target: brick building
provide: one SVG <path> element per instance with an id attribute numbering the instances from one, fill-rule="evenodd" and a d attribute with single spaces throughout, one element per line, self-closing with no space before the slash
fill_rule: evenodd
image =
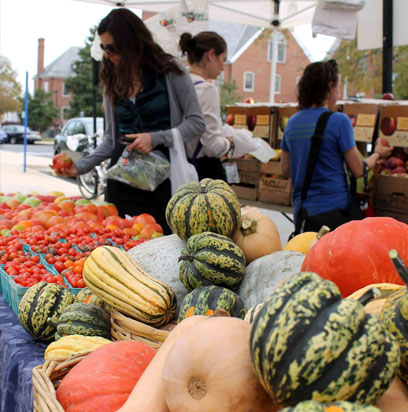
<path id="1" fill-rule="evenodd" d="M 73 62 L 78 59 L 80 47 L 72 47 L 66 51 L 60 56 L 46 67 L 44 67 L 44 56 L 45 40 L 41 37 L 38 41 L 38 64 L 37 73 L 34 78 L 35 89 L 40 88 L 52 93 L 52 100 L 60 112 L 60 118 L 62 121 L 66 120 L 66 112 L 69 108 L 69 103 L 72 95 L 65 89 L 65 79 L 73 75 Z"/>

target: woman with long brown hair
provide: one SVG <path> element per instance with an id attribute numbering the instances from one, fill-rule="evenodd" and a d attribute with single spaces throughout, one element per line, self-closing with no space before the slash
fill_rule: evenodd
<path id="1" fill-rule="evenodd" d="M 104 103 L 106 128 L 103 142 L 88 156 L 77 161 L 65 175 L 74 176 L 85 173 L 104 160 L 110 159 L 110 167 L 115 165 L 125 148 L 145 154 L 154 150 L 159 151 L 169 158 L 169 149 L 172 145 L 172 128 L 177 128 L 185 143 L 204 133 L 205 125 L 194 87 L 183 65 L 172 56 L 166 53 L 153 39 L 152 35 L 141 19 L 128 9 L 119 8 L 111 11 L 100 23 L 97 30 L 104 53 L 100 75 L 104 93 Z M 115 204 L 121 216 L 148 213 L 154 216 L 157 222 L 163 227 L 165 234 L 171 233 L 165 219 L 165 208 L 171 196 L 171 186 L 168 178 L 152 192 L 135 188 L 128 184 L 108 178 L 106 200 Z M 123 145 L 123 137 L 127 138 L 127 143 Z"/>

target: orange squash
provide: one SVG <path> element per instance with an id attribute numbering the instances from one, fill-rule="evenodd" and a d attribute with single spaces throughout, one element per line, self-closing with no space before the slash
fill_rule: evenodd
<path id="1" fill-rule="evenodd" d="M 252 207 L 245 210 L 245 212 L 241 217 L 240 224 L 231 237 L 237 245 L 241 248 L 245 256 L 247 264 L 260 257 L 282 250 L 282 246 L 280 236 L 276 226 L 272 220 L 267 216 L 263 214 L 256 208 Z"/>
<path id="2" fill-rule="evenodd" d="M 165 360 L 176 339 L 188 330 L 203 320 L 208 318 L 205 316 L 193 316 L 184 320 L 173 329 L 164 342 L 153 359 L 148 366 L 132 391 L 129 397 L 123 406 L 116 412 L 133 412 L 138 411 L 165 412 L 169 412 L 166 402 L 164 398 L 163 387 L 161 378 Z"/>
<path id="3" fill-rule="evenodd" d="M 408 389 L 402 380 L 396 377 L 390 386 L 384 394 L 379 400 L 376 405 L 382 412 L 406 412 L 408 409 Z"/>
<path id="4" fill-rule="evenodd" d="M 408 264 L 408 225 L 389 217 L 374 217 L 349 222 L 340 226 L 336 229 L 322 237 L 311 249 L 303 262 L 301 270 L 317 273 L 323 278 L 330 280 L 336 283 L 344 297 L 367 285 L 375 283 L 387 283 L 404 284 L 388 256 L 388 250 L 395 249 L 400 251 L 402 259 Z"/>
<path id="5" fill-rule="evenodd" d="M 210 317 L 196 325 L 177 339 L 170 351 L 165 362 L 162 376 L 165 400 L 171 412 L 271 412 L 279 410 L 263 388 L 253 372 L 249 348 L 250 324 L 241 319 L 226 317 Z"/>

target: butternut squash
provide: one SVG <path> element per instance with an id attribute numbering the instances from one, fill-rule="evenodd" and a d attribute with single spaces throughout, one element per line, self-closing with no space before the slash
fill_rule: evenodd
<path id="1" fill-rule="evenodd" d="M 169 412 L 163 393 L 163 386 L 161 377 L 165 361 L 168 354 L 178 337 L 203 320 L 208 319 L 206 316 L 193 316 L 184 320 L 173 329 L 160 348 L 153 359 L 147 367 L 125 403 L 117 412 L 131 412 L 140 411 Z"/>

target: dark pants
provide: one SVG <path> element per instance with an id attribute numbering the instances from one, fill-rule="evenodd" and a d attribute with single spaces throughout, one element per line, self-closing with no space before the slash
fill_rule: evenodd
<path id="1" fill-rule="evenodd" d="M 165 180 L 162 184 L 157 187 L 155 191 L 151 192 L 138 189 L 126 184 L 114 180 L 108 179 L 107 182 L 107 201 L 115 204 L 121 217 L 124 218 L 126 214 L 132 216 L 138 215 L 142 213 L 147 213 L 153 216 L 163 229 L 165 236 L 172 233 L 165 219 L 165 212 L 167 204 L 171 197 L 171 185 L 169 179 Z"/>
<path id="2" fill-rule="evenodd" d="M 198 174 L 199 180 L 206 178 L 226 180 L 225 172 L 222 166 L 222 164 L 219 158 L 202 157 L 194 160 L 196 161 L 191 161 L 195 166 Z"/>

